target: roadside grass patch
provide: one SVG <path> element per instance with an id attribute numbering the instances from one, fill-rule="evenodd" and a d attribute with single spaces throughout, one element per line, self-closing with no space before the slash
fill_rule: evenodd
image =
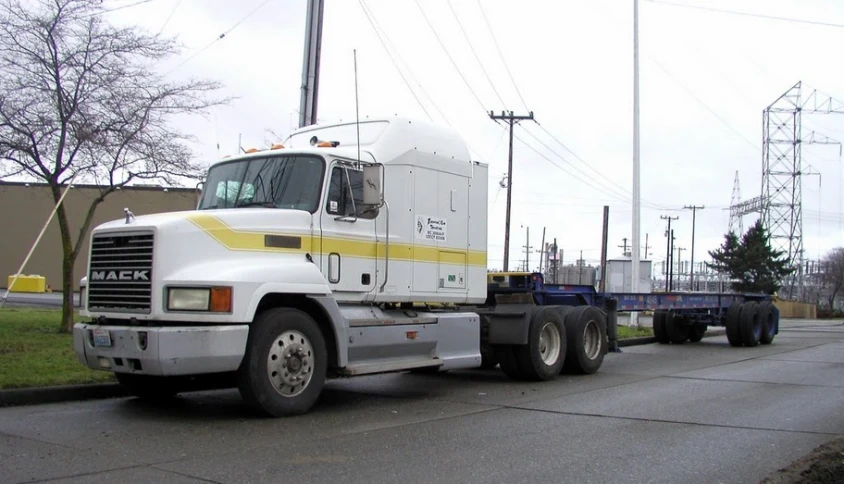
<path id="1" fill-rule="evenodd" d="M 32 387 L 73 384 L 112 382 L 114 378 L 110 372 L 94 371 L 78 362 L 73 352 L 71 335 L 59 332 L 61 312 L 57 310 L 18 308 L 5 308 L 0 311 L 0 389 Z"/>
<path id="2" fill-rule="evenodd" d="M 627 326 L 619 325 L 618 324 L 617 329 L 618 340 L 643 337 L 652 337 L 653 333 L 652 329 L 648 327 L 640 327 L 632 328 Z"/>

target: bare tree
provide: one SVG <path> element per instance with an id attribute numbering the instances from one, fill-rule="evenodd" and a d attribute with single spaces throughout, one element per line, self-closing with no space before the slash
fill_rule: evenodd
<path id="1" fill-rule="evenodd" d="M 203 80 L 173 81 L 156 72 L 156 64 L 178 53 L 179 48 L 174 39 L 148 34 L 137 27 L 117 28 L 102 20 L 104 11 L 99 0 L 0 0 L 0 167 L 0 177 L 23 175 L 46 182 L 57 204 L 63 187 L 77 173 L 77 181 L 88 180 L 100 185 L 100 193 L 89 206 L 82 225 L 72 234 L 64 206 L 56 210 L 63 250 L 63 306 L 62 329 L 69 331 L 72 326 L 73 267 L 97 208 L 109 194 L 135 180 L 157 180 L 171 184 L 201 175 L 201 169 L 193 161 L 188 144 L 190 137 L 172 127 L 170 123 L 174 116 L 203 113 L 227 100 L 211 97 L 220 87 L 219 83 Z"/>
<path id="2" fill-rule="evenodd" d="M 830 310 L 834 310 L 834 304 L 835 298 L 844 292 L 844 248 L 835 248 L 825 255 L 821 262 L 821 278 L 823 283 L 826 287 L 828 302 Z"/>

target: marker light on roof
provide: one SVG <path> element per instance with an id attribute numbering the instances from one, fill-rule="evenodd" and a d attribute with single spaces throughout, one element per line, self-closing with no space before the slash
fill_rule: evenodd
<path id="1" fill-rule="evenodd" d="M 247 150 L 246 149 L 245 153 L 254 153 L 259 151 L 259 150 L 255 148 L 251 148 Z"/>
<path id="2" fill-rule="evenodd" d="M 284 145 L 282 144 L 273 144 L 271 148 L 272 150 L 283 149 L 284 147 Z"/>

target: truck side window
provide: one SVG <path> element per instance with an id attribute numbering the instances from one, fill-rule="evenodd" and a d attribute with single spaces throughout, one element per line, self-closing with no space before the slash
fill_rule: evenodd
<path id="1" fill-rule="evenodd" d="M 354 216 L 353 207 L 357 209 L 357 217 L 367 219 L 373 219 L 378 215 L 378 210 L 368 210 L 364 211 L 363 198 L 363 173 L 361 171 L 335 166 L 332 170 L 329 186 L 326 209 L 329 214 L 344 216 Z M 348 182 L 351 183 L 351 192 L 354 199 L 354 205 L 349 196 Z M 348 181 L 347 180 L 345 171 L 348 172 Z"/>

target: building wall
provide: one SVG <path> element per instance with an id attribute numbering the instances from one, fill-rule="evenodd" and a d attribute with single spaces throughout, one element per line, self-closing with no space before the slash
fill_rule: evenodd
<path id="1" fill-rule="evenodd" d="M 0 287 L 5 288 L 7 284 L 7 276 L 14 274 L 20 266 L 54 207 L 52 196 L 48 187 L 40 184 L 0 183 L 0 275 Z M 195 209 L 198 197 L 194 189 L 150 187 L 128 187 L 111 194 L 98 207 L 91 228 L 107 221 L 124 218 L 123 208 L 127 207 L 136 215 Z M 58 220 L 54 217 L 24 270 L 23 274 L 44 276 L 48 285 L 55 291 L 62 290 L 61 271 L 62 253 Z M 69 224 L 75 239 L 92 200 L 100 193 L 96 186 L 75 185 L 65 199 L 64 204 L 68 211 Z M 78 280 L 85 275 L 88 262 L 88 250 L 89 238 L 87 234 L 75 264 L 74 279 L 74 289 L 78 289 Z"/>

